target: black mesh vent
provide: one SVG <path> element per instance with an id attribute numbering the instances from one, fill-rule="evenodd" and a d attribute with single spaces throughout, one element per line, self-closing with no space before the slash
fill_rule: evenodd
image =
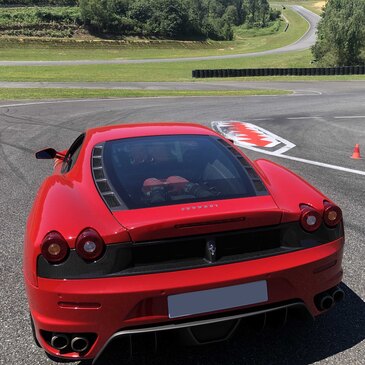
<path id="1" fill-rule="evenodd" d="M 218 257 L 222 257 L 234 255 L 247 254 L 256 252 L 260 252 L 279 248 L 281 246 L 280 239 L 280 229 L 270 229 L 272 230 L 249 232 L 239 232 L 231 234 L 221 236 L 217 236 L 216 240 L 217 250 Z"/>
<path id="2" fill-rule="evenodd" d="M 102 179 L 106 178 L 105 177 L 104 173 L 102 169 L 96 169 L 92 172 L 94 172 L 94 178 L 97 180 Z"/>
<path id="3" fill-rule="evenodd" d="M 114 195 L 115 194 L 111 194 L 109 195 L 104 195 L 103 197 L 106 202 L 110 208 L 116 208 L 120 206 L 119 202 L 118 201 Z"/>
<path id="4" fill-rule="evenodd" d="M 94 147 L 92 155 L 92 169 L 94 180 L 99 192 L 103 199 L 110 209 L 120 208 L 120 203 L 118 199 L 112 190 L 110 185 L 107 180 L 106 175 L 104 171 L 103 164 L 103 145 L 98 145 Z"/>
<path id="5" fill-rule="evenodd" d="M 95 147 L 97 148 L 94 148 L 93 152 L 93 156 L 102 156 L 102 153 L 103 149 L 101 148 Z"/>
<path id="6" fill-rule="evenodd" d="M 267 194 L 267 192 L 266 188 L 262 182 L 260 178 L 252 167 L 244 157 L 232 146 L 222 139 L 218 139 L 218 141 L 234 154 L 235 157 L 239 160 L 241 164 L 245 169 L 253 184 L 256 191 L 258 195 L 263 195 Z"/>
<path id="7" fill-rule="evenodd" d="M 101 157 L 93 157 L 93 168 L 103 167 L 102 166 L 102 161 Z"/>
<path id="8" fill-rule="evenodd" d="M 108 185 L 107 181 L 97 181 L 97 185 L 101 193 L 103 193 L 110 192 L 111 190 L 109 184 Z"/>
<path id="9" fill-rule="evenodd" d="M 258 177 L 256 173 L 252 167 L 247 167 L 246 170 L 248 174 L 251 177 L 249 178 L 255 179 L 259 178 Z"/>
<path id="10" fill-rule="evenodd" d="M 254 180 L 255 189 L 259 192 L 266 192 L 266 188 L 265 187 L 261 181 L 262 180 Z"/>
<path id="11" fill-rule="evenodd" d="M 244 157 L 240 155 L 241 156 L 237 156 L 237 158 L 241 164 L 242 165 L 245 167 L 246 167 L 250 166 L 248 162 Z"/>
<path id="12" fill-rule="evenodd" d="M 204 257 L 205 253 L 206 240 L 204 239 L 199 239 L 188 241 L 181 240 L 162 242 L 156 244 L 136 245 L 133 249 L 133 256 L 134 264 L 137 265 L 149 264 L 180 260 L 184 260 Z"/>

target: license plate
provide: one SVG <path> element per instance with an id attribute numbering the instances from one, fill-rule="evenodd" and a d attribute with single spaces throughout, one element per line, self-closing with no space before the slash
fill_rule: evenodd
<path id="1" fill-rule="evenodd" d="M 255 282 L 225 287 L 186 293 L 168 296 L 168 304 L 169 318 L 175 318 L 227 309 L 260 303 L 268 301 L 268 297 L 267 282 L 265 280 Z"/>

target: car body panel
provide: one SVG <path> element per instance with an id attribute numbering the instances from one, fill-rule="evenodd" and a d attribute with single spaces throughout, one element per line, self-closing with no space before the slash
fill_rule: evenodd
<path id="1" fill-rule="evenodd" d="M 131 210 L 113 211 L 113 215 L 129 232 L 133 241 L 136 242 L 148 240 L 155 240 L 164 238 L 188 236 L 231 230 L 236 230 L 250 228 L 258 226 L 267 226 L 279 224 L 281 220 L 282 213 L 270 196 L 261 196 L 257 197 L 253 197 L 234 199 L 234 205 L 232 199 L 221 200 L 217 201 L 210 201 L 142 209 Z"/>

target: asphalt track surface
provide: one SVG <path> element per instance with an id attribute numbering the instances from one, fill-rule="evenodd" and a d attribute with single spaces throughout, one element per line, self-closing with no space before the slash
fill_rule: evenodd
<path id="1" fill-rule="evenodd" d="M 195 61 L 214 60 L 240 58 L 278 54 L 307 49 L 311 47 L 315 43 L 317 26 L 320 19 L 320 16 L 298 5 L 293 5 L 291 8 L 305 18 L 309 24 L 308 31 L 297 41 L 292 44 L 279 48 L 260 52 L 215 56 L 196 57 L 174 58 L 144 59 L 132 59 L 126 60 L 122 59 L 100 60 L 87 60 L 43 61 L 0 61 L 0 66 L 50 66 L 73 65 L 109 64 L 129 64 L 152 63 L 165 63 L 187 61 Z"/>
<path id="2" fill-rule="evenodd" d="M 286 166 L 302 176 L 340 205 L 344 213 L 346 233 L 346 244 L 344 262 L 344 282 L 342 286 L 346 293 L 345 300 L 327 313 L 322 315 L 313 323 L 290 323 L 280 330 L 267 330 L 231 340 L 230 342 L 192 349 L 174 349 L 167 347 L 154 357 L 131 364 L 167 365 L 290 364 L 303 365 L 315 363 L 322 364 L 364 364 L 365 354 L 365 275 L 363 270 L 365 259 L 365 176 L 358 172 L 365 172 L 365 159 L 355 160 L 350 158 L 355 143 L 359 143 L 365 155 L 365 82 L 284 83 L 283 87 L 296 89 L 296 94 L 281 96 L 237 97 L 159 98 L 65 101 L 34 101 L 0 102 L 0 215 L 1 219 L 0 250 L 1 292 L 0 365 L 43 365 L 52 363 L 33 342 L 28 319 L 28 308 L 22 278 L 22 243 L 26 219 L 37 190 L 42 181 L 52 171 L 52 161 L 36 161 L 33 152 L 48 145 L 63 150 L 86 128 L 100 125 L 130 122 L 155 121 L 176 121 L 197 122 L 209 126 L 213 120 L 234 120 L 252 122 L 296 144 L 295 148 L 287 152 L 289 156 L 351 169 L 356 172 L 342 171 L 248 151 L 250 158 L 267 158 Z"/>

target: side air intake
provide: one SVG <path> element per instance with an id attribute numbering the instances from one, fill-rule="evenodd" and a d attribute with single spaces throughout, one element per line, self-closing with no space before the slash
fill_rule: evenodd
<path id="1" fill-rule="evenodd" d="M 232 146 L 222 139 L 218 139 L 218 141 L 234 155 L 241 164 L 250 178 L 256 191 L 257 195 L 267 195 L 268 193 L 265 187 L 260 178 L 255 171 L 250 165 L 246 159 Z"/>
<path id="2" fill-rule="evenodd" d="M 94 147 L 92 157 L 92 167 L 93 177 L 97 188 L 100 194 L 107 205 L 111 209 L 117 209 L 121 207 L 121 203 L 111 188 L 106 177 L 103 166 L 103 145 L 101 144 Z"/>

